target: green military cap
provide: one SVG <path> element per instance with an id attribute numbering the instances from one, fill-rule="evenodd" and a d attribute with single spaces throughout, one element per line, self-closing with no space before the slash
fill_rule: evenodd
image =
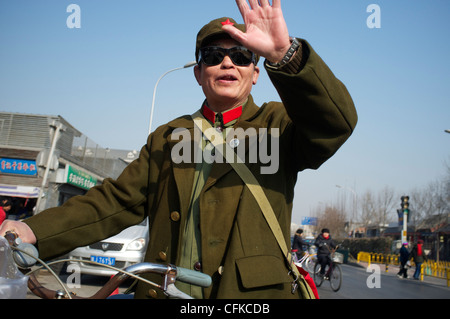
<path id="1" fill-rule="evenodd" d="M 222 26 L 226 24 L 230 24 L 243 32 L 246 32 L 246 28 L 245 24 L 238 24 L 234 19 L 227 17 L 221 17 L 223 18 L 216 19 L 211 21 L 207 24 L 198 32 L 197 36 L 195 56 L 196 56 L 196 61 L 199 62 L 199 50 L 210 42 L 216 39 L 223 38 L 232 38 L 229 34 L 223 30 L 222 31 Z M 256 63 L 258 62 L 259 56 L 255 54 L 256 58 Z"/>

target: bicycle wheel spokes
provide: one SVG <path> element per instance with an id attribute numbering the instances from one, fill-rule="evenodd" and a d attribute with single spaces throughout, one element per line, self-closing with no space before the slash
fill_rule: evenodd
<path id="1" fill-rule="evenodd" d="M 316 287 L 320 287 L 323 282 L 324 279 L 322 275 L 320 275 L 320 273 L 321 267 L 319 263 L 316 263 L 314 267 L 314 282 L 316 286 Z"/>
<path id="2" fill-rule="evenodd" d="M 334 264 L 334 267 L 330 275 L 330 279 L 329 277 L 331 287 L 333 291 L 337 291 L 340 289 L 342 281 L 342 272 L 340 267 L 338 264 Z"/>

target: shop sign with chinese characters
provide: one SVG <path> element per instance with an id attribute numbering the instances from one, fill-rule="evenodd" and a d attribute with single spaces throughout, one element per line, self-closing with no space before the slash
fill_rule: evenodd
<path id="1" fill-rule="evenodd" d="M 0 173 L 7 174 L 23 175 L 30 176 L 37 176 L 37 170 L 36 161 L 32 160 L 19 159 L 9 158 L 0 158 Z"/>
<path id="2" fill-rule="evenodd" d="M 78 187 L 84 189 L 88 190 L 93 187 L 96 186 L 97 182 L 97 178 L 94 177 L 84 172 L 69 165 L 67 165 L 66 170 L 67 177 L 66 180 L 67 183 Z"/>

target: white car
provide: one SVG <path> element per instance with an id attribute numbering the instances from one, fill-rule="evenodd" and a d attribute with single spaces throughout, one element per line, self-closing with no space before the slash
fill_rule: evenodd
<path id="1" fill-rule="evenodd" d="M 116 270 L 86 262 L 87 261 L 92 261 L 122 269 L 137 263 L 143 262 L 148 242 L 148 220 L 146 219 L 138 225 L 132 226 L 124 230 L 120 233 L 114 236 L 99 242 L 86 246 L 78 248 L 69 253 L 70 263 L 78 265 L 81 274 L 105 276 L 111 276 L 117 274 Z"/>

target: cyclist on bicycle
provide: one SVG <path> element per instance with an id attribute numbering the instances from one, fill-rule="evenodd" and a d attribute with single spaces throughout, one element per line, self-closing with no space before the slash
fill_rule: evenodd
<path id="1" fill-rule="evenodd" d="M 310 245 L 308 243 L 304 242 L 302 237 L 303 235 L 303 230 L 298 228 L 294 236 L 292 247 L 292 251 L 296 253 L 297 259 L 300 260 L 303 256 L 305 252 L 303 248 L 305 246 L 309 247 Z"/>
<path id="2" fill-rule="evenodd" d="M 64 254 L 78 246 L 84 246 L 108 237 L 147 218 L 151 221 L 149 243 L 145 257 L 148 262 L 173 263 L 181 267 L 203 272 L 213 277 L 212 286 L 203 290 L 192 287 L 178 288 L 196 298 L 300 298 L 312 295 L 304 285 L 296 289 L 295 279 L 289 271 L 275 237 L 270 235 L 268 225 L 252 193 L 232 167 L 219 156 L 214 161 L 208 140 L 195 132 L 192 116 L 186 115 L 162 125 L 151 133 L 137 160 L 129 164 L 117 180 L 106 178 L 103 184 L 92 188 L 86 195 L 73 197 L 62 206 L 51 208 L 22 222 L 3 224 L 0 228 L 0 236 L 10 229 L 16 231 L 24 242 L 37 244 L 42 259 L 47 260 Z M 328 67 L 308 43 L 300 38 L 291 38 L 282 13 L 280 0 L 249 1 L 235 0 L 246 25 L 229 18 L 216 19 L 203 26 L 197 35 L 195 53 L 198 64 L 194 69 L 195 80 L 201 86 L 206 99 L 188 112 L 200 111 L 211 125 L 224 134 L 236 127 L 235 133 L 242 132 L 241 147 L 235 151 L 244 157 L 245 164 L 257 174 L 256 178 L 267 195 L 270 204 L 276 212 L 276 220 L 284 234 L 289 234 L 295 183 L 299 172 L 309 168 L 316 169 L 335 153 L 353 131 L 357 121 L 357 116 L 353 102 L 344 85 L 333 75 Z M 248 164 L 251 146 L 245 140 L 253 140 L 257 130 L 275 135 L 273 145 L 279 145 L 281 149 L 274 151 L 276 171 L 258 174 L 267 162 L 265 158 Z M 266 58 L 263 67 L 271 79 L 283 102 L 269 102 L 258 108 L 250 93 L 259 76 L 258 57 Z M 166 298 L 161 292 L 150 290 L 148 285 L 137 284 L 136 298 Z M 174 46 L 160 49 L 167 58 L 182 48 L 174 36 Z M 192 28 L 193 18 L 186 14 L 185 20 L 173 22 L 180 28 Z M 162 281 L 159 273 L 147 277 L 155 281 Z"/>
<path id="3" fill-rule="evenodd" d="M 316 238 L 315 244 L 318 248 L 317 255 L 318 261 L 321 266 L 320 275 L 325 275 L 325 269 L 327 264 L 331 264 L 331 255 L 332 249 L 336 249 L 336 243 L 331 238 L 329 229 L 325 228 L 321 230 L 321 234 Z"/>

